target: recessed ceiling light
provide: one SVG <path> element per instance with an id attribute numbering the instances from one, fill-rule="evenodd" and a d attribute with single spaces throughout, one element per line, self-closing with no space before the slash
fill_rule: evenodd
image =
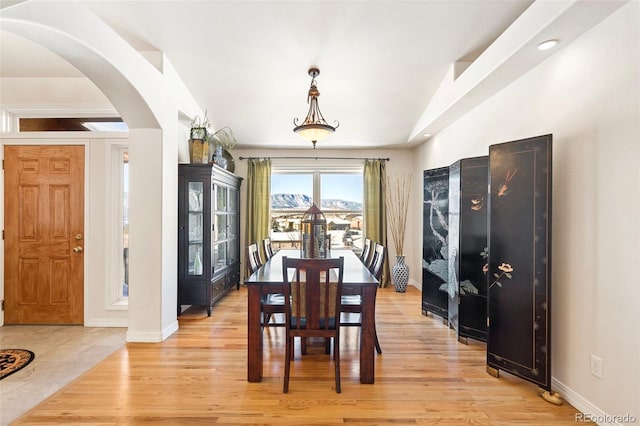
<path id="1" fill-rule="evenodd" d="M 557 39 L 550 39 L 552 40 L 547 40 L 542 42 L 537 45 L 538 50 L 545 51 L 543 50 L 548 50 L 556 46 L 559 42 Z"/>
<path id="2" fill-rule="evenodd" d="M 423 136 L 426 138 L 430 137 L 433 135 L 430 133 L 425 133 Z"/>

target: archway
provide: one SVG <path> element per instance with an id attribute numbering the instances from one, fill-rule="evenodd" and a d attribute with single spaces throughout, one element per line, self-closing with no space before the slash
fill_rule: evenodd
<path id="1" fill-rule="evenodd" d="M 194 99 L 177 84 L 175 72 L 164 73 L 154 67 L 93 13 L 80 4 L 57 4 L 27 2 L 0 10 L 0 28 L 31 40 L 56 53 L 77 68 L 104 93 L 128 125 L 131 172 L 130 203 L 130 280 L 133 284 L 129 296 L 128 328 L 127 341 L 161 341 L 174 332 L 178 327 L 175 315 L 176 297 L 176 235 L 178 139 L 178 111 L 189 111 L 184 115 L 193 116 L 201 112 Z"/>

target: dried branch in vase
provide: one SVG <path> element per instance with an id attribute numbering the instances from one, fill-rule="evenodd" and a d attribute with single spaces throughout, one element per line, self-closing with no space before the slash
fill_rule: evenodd
<path id="1" fill-rule="evenodd" d="M 395 249 L 397 255 L 403 255 L 403 250 L 407 219 L 408 208 L 410 195 L 412 174 L 403 174 L 393 177 L 387 177 L 386 197 L 385 198 L 390 231 L 393 239 Z"/>

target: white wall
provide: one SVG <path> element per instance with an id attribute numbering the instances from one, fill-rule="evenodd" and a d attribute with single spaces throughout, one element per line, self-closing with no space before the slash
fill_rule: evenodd
<path id="1" fill-rule="evenodd" d="M 637 270 L 640 259 L 640 60 L 640 2 L 631 2 L 569 46 L 561 46 L 556 54 L 444 130 L 415 150 L 414 169 L 416 175 L 426 169 L 447 166 L 461 158 L 488 154 L 488 145 L 549 133 L 553 133 L 552 304 L 552 371 L 554 389 L 580 410 L 587 413 L 617 415 L 632 414 L 640 422 L 640 288 Z M 419 197 L 413 197 L 411 221 L 415 229 L 422 229 L 422 204 Z M 603 359 L 604 379 L 599 379 L 590 374 L 590 353 Z M 413 257 L 411 266 L 414 271 L 420 267 L 419 259 Z M 423 183 L 415 182 L 414 193 L 420 193 Z M 415 241 L 413 251 L 419 253 L 421 241 Z"/>
<path id="2" fill-rule="evenodd" d="M 37 77 L 21 78 L 5 78 L 0 78 L 0 116 L 2 120 L 0 124 L 0 132 L 8 133 L 18 131 L 18 117 L 84 117 L 119 116 L 116 110 L 103 93 L 87 78 L 41 78 Z"/>
<path id="3" fill-rule="evenodd" d="M 0 80 L 0 101 L 2 108 L 12 110 L 24 108 L 28 111 L 33 108 L 34 103 L 43 109 L 48 109 L 58 112 L 68 110 L 84 112 L 90 109 L 102 109 L 106 111 L 115 112 L 113 106 L 102 92 L 88 79 L 83 77 L 71 78 L 59 78 L 19 77 L 9 78 L 5 77 Z"/>

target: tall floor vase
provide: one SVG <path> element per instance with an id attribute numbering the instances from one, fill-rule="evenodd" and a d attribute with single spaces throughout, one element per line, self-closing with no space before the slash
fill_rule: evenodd
<path id="1" fill-rule="evenodd" d="M 396 255 L 396 262 L 392 268 L 392 277 L 393 283 L 397 292 L 406 292 L 406 288 L 408 283 L 409 275 L 409 269 L 405 262 L 405 256 L 401 255 Z"/>

